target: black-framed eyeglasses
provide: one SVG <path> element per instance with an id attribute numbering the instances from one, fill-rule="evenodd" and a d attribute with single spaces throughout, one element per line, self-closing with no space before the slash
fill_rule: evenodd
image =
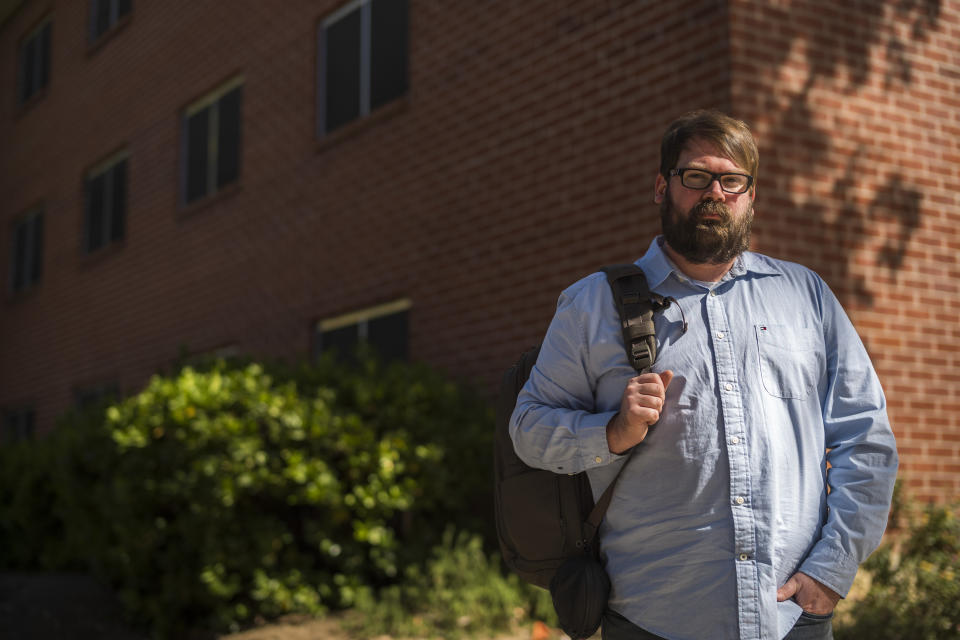
<path id="1" fill-rule="evenodd" d="M 735 194 L 742 194 L 749 190 L 753 182 L 753 176 L 741 173 L 715 173 L 700 169 L 687 167 L 670 170 L 670 176 L 679 176 L 684 187 L 695 190 L 705 190 L 716 180 L 724 192 Z"/>

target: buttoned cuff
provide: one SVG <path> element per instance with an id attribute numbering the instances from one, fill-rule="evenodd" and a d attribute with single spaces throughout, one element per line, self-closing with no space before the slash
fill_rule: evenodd
<path id="1" fill-rule="evenodd" d="M 578 440 L 580 444 L 580 462 L 584 470 L 604 466 L 620 459 L 623 455 L 610 452 L 607 437 L 607 426 L 616 414 L 616 410 L 588 415 L 578 426 Z"/>
<path id="2" fill-rule="evenodd" d="M 798 570 L 828 587 L 837 593 L 842 597 L 846 597 L 853 583 L 859 566 L 856 560 L 847 554 L 827 549 L 821 549 L 822 544 L 815 547 Z"/>
<path id="3" fill-rule="evenodd" d="M 606 434 L 606 426 L 616 413 L 613 411 L 594 414 L 588 413 L 578 419 L 575 430 L 577 446 L 576 453 L 573 457 L 553 461 L 547 466 L 537 466 L 559 474 L 573 474 L 610 464 L 624 456 L 610 452 Z"/>

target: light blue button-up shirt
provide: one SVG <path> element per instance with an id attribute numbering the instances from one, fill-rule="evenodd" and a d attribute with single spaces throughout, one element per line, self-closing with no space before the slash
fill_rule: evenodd
<path id="1" fill-rule="evenodd" d="M 645 271 L 651 289 L 678 302 L 655 316 L 659 356 L 653 371 L 674 371 L 659 422 L 649 431 L 621 477 L 601 530 L 601 548 L 612 583 L 610 607 L 649 632 L 674 640 L 782 638 L 801 613 L 795 602 L 776 603 L 776 591 L 798 569 L 843 595 L 849 590 L 859 564 L 876 548 L 885 527 L 898 460 L 880 383 L 855 329 L 825 282 L 806 267 L 747 252 L 718 284 L 689 280 L 665 255 L 657 238 L 637 264 Z M 618 409 L 627 380 L 636 374 L 626 359 L 616 308 L 604 275 L 597 272 L 563 291 L 531 376 L 521 392 L 510 425 L 517 454 L 529 465 L 565 474 L 586 470 L 597 499 L 627 458 L 608 451 L 605 426 Z"/>

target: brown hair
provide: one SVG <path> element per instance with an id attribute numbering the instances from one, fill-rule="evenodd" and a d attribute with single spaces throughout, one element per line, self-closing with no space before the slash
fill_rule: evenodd
<path id="1" fill-rule="evenodd" d="M 670 171 L 674 168 L 680 154 L 687 143 L 693 139 L 702 139 L 712 144 L 726 156 L 756 178 L 759 162 L 759 156 L 755 141 L 749 127 L 743 122 L 716 110 L 696 110 L 683 115 L 669 125 L 661 141 L 660 158 L 660 174 L 668 180 Z"/>

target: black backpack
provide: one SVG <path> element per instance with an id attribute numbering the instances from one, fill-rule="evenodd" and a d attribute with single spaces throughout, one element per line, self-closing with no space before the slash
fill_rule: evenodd
<path id="1" fill-rule="evenodd" d="M 503 376 L 499 393 L 494 441 L 495 517 L 500 547 L 505 563 L 525 581 L 548 589 L 558 568 L 568 560 L 583 555 L 599 562 L 599 546 L 596 540 L 598 528 L 611 498 L 616 478 L 595 505 L 587 473 L 559 474 L 527 466 L 516 454 L 509 432 L 509 421 L 519 394 L 540 352 L 538 346 L 527 350 Z M 648 371 L 657 356 L 653 313 L 668 307 L 674 300 L 650 293 L 644 272 L 634 264 L 604 267 L 620 317 L 624 344 L 628 359 L 638 373 Z"/>

